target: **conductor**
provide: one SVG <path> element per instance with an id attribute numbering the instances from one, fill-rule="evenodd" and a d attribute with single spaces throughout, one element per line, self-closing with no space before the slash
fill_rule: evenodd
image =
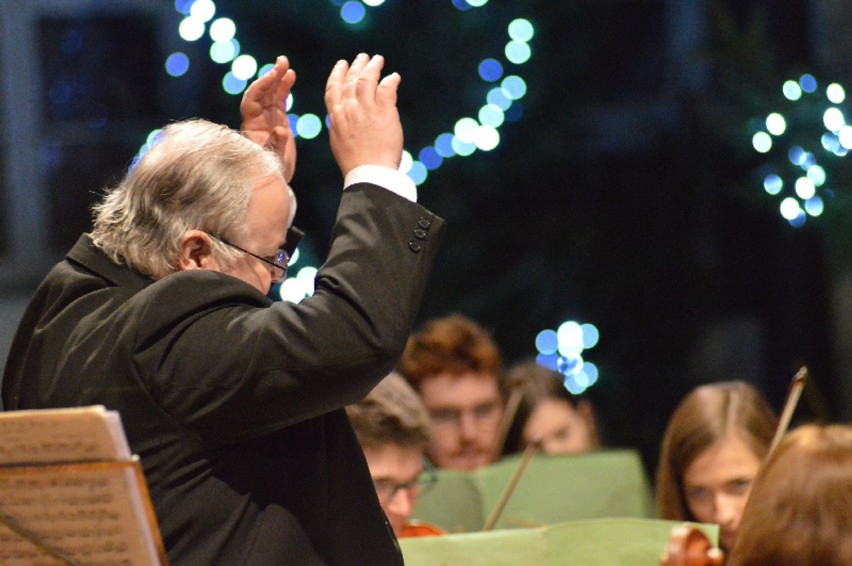
<path id="1" fill-rule="evenodd" d="M 402 564 L 400 552 L 377 499 L 368 469 L 343 407 L 361 400 L 393 367 L 402 353 L 416 315 L 445 223 L 416 202 L 416 187 L 399 169 L 404 137 L 396 105 L 399 74 L 382 77 L 383 57 L 361 54 L 350 63 L 338 61 L 328 79 L 324 100 L 330 117 L 330 145 L 345 181 L 328 256 L 317 275 L 314 295 L 297 304 L 273 302 L 266 296 L 273 282 L 283 280 L 294 242 L 286 238 L 294 210 L 290 187 L 297 155 L 283 105 L 297 77 L 284 56 L 246 91 L 241 107 L 242 133 L 199 119 L 170 124 L 120 182 L 95 206 L 94 230 L 81 238 L 38 287 L 17 331 L 4 374 L 2 394 L 6 410 L 102 405 L 120 412 L 132 451 L 140 456 L 171 564 Z"/>

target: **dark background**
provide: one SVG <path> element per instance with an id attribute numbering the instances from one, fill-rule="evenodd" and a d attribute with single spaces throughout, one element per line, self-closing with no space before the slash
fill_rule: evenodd
<path id="1" fill-rule="evenodd" d="M 837 288 L 847 277 L 850 171 L 844 159 L 825 160 L 834 196 L 823 215 L 795 229 L 777 213 L 779 199 L 763 193 L 756 173 L 768 163 L 784 163 L 783 155 L 758 155 L 750 146 L 755 124 L 770 111 L 788 109 L 801 119 L 787 137 L 813 141 L 823 131 L 819 112 L 783 100 L 781 83 L 810 71 L 824 86 L 829 80 L 852 86 L 848 58 L 833 27 L 850 13 L 840 2 L 756 1 L 492 0 L 482 8 L 459 12 L 449 0 L 388 0 L 357 27 L 344 25 L 330 1 L 257 2 L 218 0 L 216 17 L 232 17 L 244 51 L 265 62 L 284 52 L 298 73 L 295 112 L 321 113 L 324 82 L 333 62 L 363 52 L 385 54 L 387 70 L 402 74 L 399 104 L 409 150 L 424 147 L 462 116 L 475 116 L 487 89 L 474 73 L 480 59 L 502 53 L 508 22 L 517 17 L 529 18 L 535 28 L 530 61 L 514 70 L 528 82 L 520 119 L 500 127 L 501 143 L 495 150 L 446 160 L 419 189 L 421 201 L 450 224 L 419 320 L 459 311 L 490 328 L 508 364 L 535 354 L 535 334 L 569 319 L 596 324 L 602 339 L 585 357 L 600 368 L 600 382 L 588 391 L 598 410 L 606 444 L 638 447 L 652 471 L 665 421 L 678 400 L 698 383 L 743 378 L 757 384 L 780 410 L 792 374 L 805 363 L 813 376 L 797 413 L 799 419 L 849 420 L 847 376 L 837 334 L 846 313 L 838 312 Z M 89 208 L 102 187 L 119 178 L 150 130 L 170 120 L 199 116 L 237 126 L 239 97 L 225 94 L 220 85 L 224 69 L 207 58 L 208 38 L 186 45 L 175 34 L 180 19 L 171 2 L 129 2 L 120 9 L 54 13 L 40 9 L 35 26 L 43 120 L 35 166 L 43 170 L 46 194 L 44 270 L 89 227 Z M 340 177 L 323 132 L 317 140 L 299 140 L 299 163 L 293 185 L 299 197 L 298 224 L 310 233 L 302 252 L 316 265 L 324 256 L 339 197 Z M 188 52 L 192 62 L 188 75 L 172 79 L 163 72 L 164 58 L 176 48 Z M 11 272 L 32 258 L 15 252 L 8 229 L 0 239 Z M 45 270 L 7 281 L 6 291 L 29 292 Z M 8 198 L 0 216 L 10 224 Z M 17 120 L 7 110 L 0 125 Z"/>

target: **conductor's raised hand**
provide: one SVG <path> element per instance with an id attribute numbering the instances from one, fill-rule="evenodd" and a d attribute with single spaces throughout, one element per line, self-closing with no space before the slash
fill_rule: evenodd
<path id="1" fill-rule="evenodd" d="M 325 95 L 325 103 L 330 119 L 330 142 L 332 151 L 344 176 L 358 165 L 377 165 L 398 169 L 401 160 L 403 145 L 403 132 L 397 108 L 397 89 L 401 79 L 397 73 L 393 73 L 379 80 L 385 59 L 379 55 L 369 57 L 365 54 L 359 54 L 351 64 L 341 60 L 333 68 L 328 79 Z"/>
<path id="2" fill-rule="evenodd" d="M 240 110 L 242 121 L 241 128 L 246 137 L 262 146 L 271 148 L 279 155 L 284 167 L 285 177 L 288 183 L 293 179 L 296 163 L 296 146 L 286 113 L 286 102 L 296 79 L 295 71 L 290 68 L 287 57 L 279 56 L 271 70 L 253 82 L 246 90 L 241 101 Z"/>

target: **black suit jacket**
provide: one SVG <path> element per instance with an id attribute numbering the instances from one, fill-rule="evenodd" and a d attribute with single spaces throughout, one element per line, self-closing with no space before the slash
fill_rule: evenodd
<path id="1" fill-rule="evenodd" d="M 242 280 L 215 271 L 182 271 L 154 281 L 111 261 L 84 235 L 39 287 L 24 317 L 12 347 L 2 383 L 6 410 L 102 404 L 120 412 L 132 451 L 140 455 L 171 564 L 327 564 L 378 565 L 402 563 L 399 549 L 376 498 L 364 459 L 342 407 L 360 400 L 395 364 L 411 331 L 444 222 L 420 206 L 379 187 L 361 183 L 344 191 L 329 256 L 317 275 L 315 295 L 298 304 L 274 303 Z"/>

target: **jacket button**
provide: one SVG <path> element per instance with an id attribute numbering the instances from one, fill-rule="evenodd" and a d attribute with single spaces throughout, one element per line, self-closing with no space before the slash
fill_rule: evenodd
<path id="1" fill-rule="evenodd" d="M 414 235 L 417 239 L 422 240 L 426 239 L 427 234 L 426 230 L 419 228 L 414 230 Z"/>
<path id="2" fill-rule="evenodd" d="M 420 217 L 418 221 L 418 226 L 423 229 L 427 229 L 431 226 L 431 222 L 428 218 L 424 217 Z"/>
<path id="3" fill-rule="evenodd" d="M 419 250 L 420 252 L 422 246 L 421 246 L 420 242 L 413 240 L 411 241 L 410 241 L 408 245 L 411 251 L 415 253 L 419 253 Z"/>

